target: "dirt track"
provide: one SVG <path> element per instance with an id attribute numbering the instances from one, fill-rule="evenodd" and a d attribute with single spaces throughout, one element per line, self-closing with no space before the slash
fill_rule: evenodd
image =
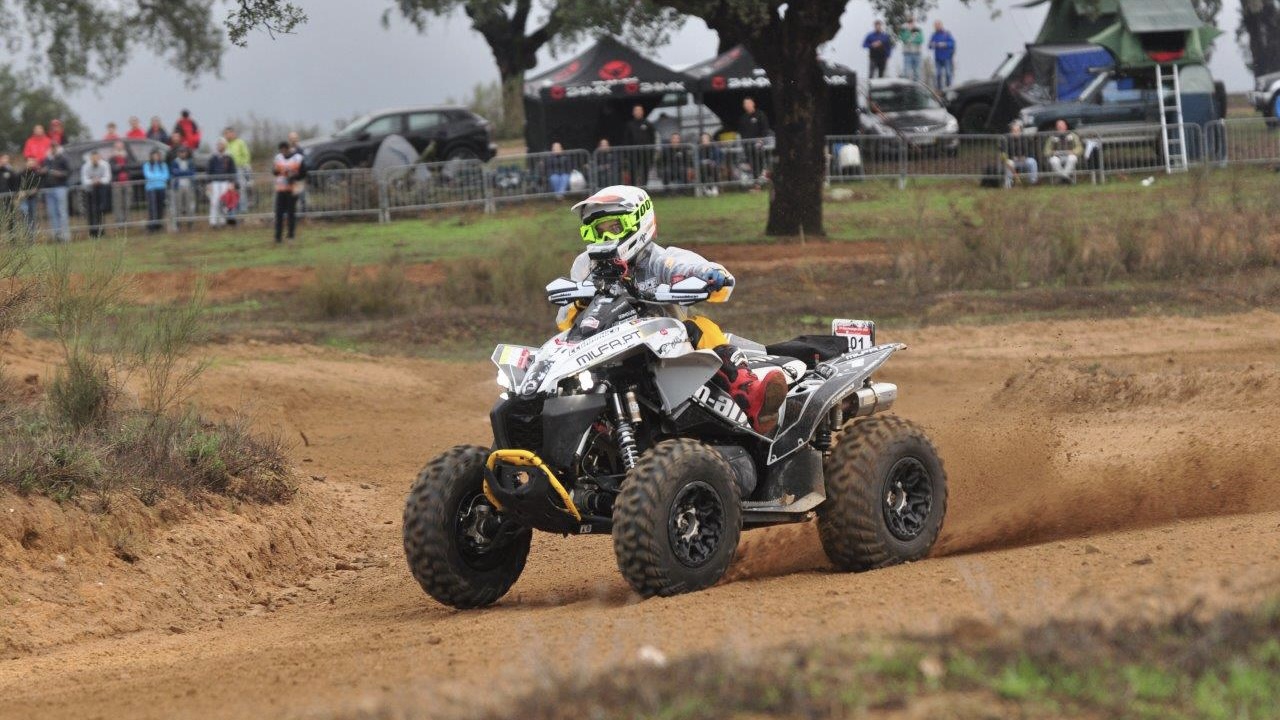
<path id="1" fill-rule="evenodd" d="M 920 633 L 976 622 L 1034 623 L 1053 617 L 1123 618 L 1161 614 L 1201 597 L 1212 606 L 1246 602 L 1280 585 L 1280 316 L 1259 312 L 1239 317 L 1039 323 L 977 328 L 954 327 L 883 335 L 912 345 L 884 374 L 903 389 L 897 412 L 925 423 L 940 445 L 952 481 L 952 508 L 934 559 L 859 576 L 827 572 L 811 526 L 749 532 L 731 581 L 701 594 L 639 603 L 617 575 L 608 538 L 537 537 L 528 568 L 509 596 L 487 612 L 456 612 L 431 602 L 410 579 L 398 547 L 401 501 L 415 470 L 425 459 L 454 442 L 486 441 L 486 414 L 494 394 L 489 367 L 366 358 L 295 346 L 231 346 L 204 385 L 205 402 L 224 409 L 249 400 L 263 420 L 311 443 L 296 449 L 304 473 L 325 478 L 305 481 L 299 508 L 314 531 L 293 553 L 304 568 L 274 567 L 253 582 L 258 604 L 214 586 L 182 606 L 108 605 L 86 596 L 89 580 L 66 587 L 61 606 L 86 622 L 119 624 L 109 613 L 144 613 L 137 632 L 100 631 L 72 641 L 30 638 L 34 650 L 0 662 L 0 717 L 268 717 L 325 714 L 329 709 L 418 700 L 435 709 L 485 706 L 503 692 L 528 689 L 552 673 L 592 672 L 634 659 L 644 643 L 673 655 L 717 647 L 757 653 L 780 643 L 839 633 Z M 182 588 L 184 564 L 144 558 L 134 566 L 103 566 L 98 594 L 123 593 L 143 580 Z M 190 549 L 193 554 L 239 551 L 223 520 L 213 519 L 227 545 Z M 19 602 L 0 610 L 0 632 L 24 611 Z M 38 369 L 35 349 L 14 364 Z"/>

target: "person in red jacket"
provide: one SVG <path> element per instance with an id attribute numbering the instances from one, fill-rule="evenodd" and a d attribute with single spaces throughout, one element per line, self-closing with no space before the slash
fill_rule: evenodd
<path id="1" fill-rule="evenodd" d="M 43 165 L 53 142 L 42 125 L 35 125 L 32 134 L 26 141 L 23 148 L 23 154 L 30 166 L 37 167 Z"/>
<path id="2" fill-rule="evenodd" d="M 65 131 L 61 120 L 56 118 L 51 121 L 48 134 L 53 144 L 60 145 L 65 145 Z"/>
<path id="3" fill-rule="evenodd" d="M 121 225 L 127 221 L 132 195 L 137 193 L 138 187 L 130 187 L 129 159 L 124 141 L 116 141 L 113 145 L 113 151 L 108 161 L 111 169 L 112 189 L 112 206 L 116 223 Z"/>
<path id="4" fill-rule="evenodd" d="M 147 135 L 146 131 L 141 127 L 139 118 L 135 116 L 131 116 L 129 119 L 129 129 L 126 134 L 126 138 L 131 139 L 145 139 Z"/>
<path id="5" fill-rule="evenodd" d="M 197 124 L 190 116 L 189 110 L 183 109 L 180 117 L 174 127 L 172 135 L 176 135 L 181 132 L 183 144 L 194 150 L 199 148 L 201 139 L 199 129 Z"/>

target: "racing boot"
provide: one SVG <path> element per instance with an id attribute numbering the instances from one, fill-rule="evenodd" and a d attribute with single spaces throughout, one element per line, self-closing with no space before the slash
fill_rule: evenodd
<path id="1" fill-rule="evenodd" d="M 769 435 L 776 429 L 779 411 L 788 391 L 788 385 L 784 374 L 778 370 L 772 370 L 760 379 L 749 368 L 739 352 L 731 346 L 721 346 L 715 350 L 724 363 L 718 375 L 725 389 L 746 413 L 753 428 L 762 435 Z"/>

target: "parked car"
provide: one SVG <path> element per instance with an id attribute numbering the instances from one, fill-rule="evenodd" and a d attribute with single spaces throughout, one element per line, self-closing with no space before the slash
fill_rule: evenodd
<path id="1" fill-rule="evenodd" d="M 103 159 L 109 161 L 114 153 L 115 140 L 95 140 L 70 143 L 64 146 L 64 151 L 72 171 L 68 184 L 73 187 L 80 184 L 80 169 L 88 160 L 93 151 L 98 151 Z M 129 160 L 126 166 L 130 181 L 142 180 L 142 164 L 148 161 L 152 150 L 158 150 L 167 157 L 171 149 L 167 144 L 147 139 L 123 139 Z M 207 165 L 209 153 L 199 152 L 193 156 L 197 169 L 202 172 Z"/>
<path id="2" fill-rule="evenodd" d="M 310 139 L 299 143 L 306 154 L 308 167 L 314 170 L 335 170 L 371 166 L 382 141 L 390 135 L 401 135 L 420 153 L 436 142 L 434 158 L 439 160 L 454 159 L 478 159 L 486 161 L 498 153 L 492 138 L 492 123 L 467 109 L 460 107 L 422 107 L 378 111 L 358 118 L 331 136 Z"/>
<path id="3" fill-rule="evenodd" d="M 1155 83 L 1155 71 L 1143 69 L 1126 72 L 1111 70 L 1099 72 L 1074 101 L 1045 103 L 1024 108 L 1018 117 L 1027 130 L 1044 130 L 1052 128 L 1058 119 L 1065 119 L 1073 128 L 1082 129 L 1105 127 L 1109 135 L 1121 132 L 1125 126 L 1144 126 L 1148 128 L 1161 123 L 1160 96 Z M 1214 81 L 1207 68 L 1202 65 L 1188 65 L 1180 69 L 1184 123 L 1201 125 L 1224 116 L 1225 92 L 1220 83 Z"/>
<path id="4" fill-rule="evenodd" d="M 1265 116 L 1272 117 L 1280 117 L 1280 71 L 1258 76 L 1255 80 L 1255 88 L 1249 95 L 1252 105 Z"/>
<path id="5" fill-rule="evenodd" d="M 930 89 L 920 82 L 904 79 L 873 79 L 859 85 L 859 105 L 861 133 L 865 135 L 902 136 L 907 141 L 909 150 L 916 151 L 941 147 L 951 153 L 958 149 L 958 122 L 944 107 L 940 98 Z"/>

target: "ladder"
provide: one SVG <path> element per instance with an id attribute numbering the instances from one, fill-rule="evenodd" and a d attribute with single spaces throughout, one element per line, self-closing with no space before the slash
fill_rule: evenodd
<path id="1" fill-rule="evenodd" d="M 1187 171 L 1188 160 L 1184 119 L 1178 66 L 1173 64 L 1165 65 L 1156 64 L 1157 91 L 1160 114 L 1162 156 L 1166 173 Z"/>

